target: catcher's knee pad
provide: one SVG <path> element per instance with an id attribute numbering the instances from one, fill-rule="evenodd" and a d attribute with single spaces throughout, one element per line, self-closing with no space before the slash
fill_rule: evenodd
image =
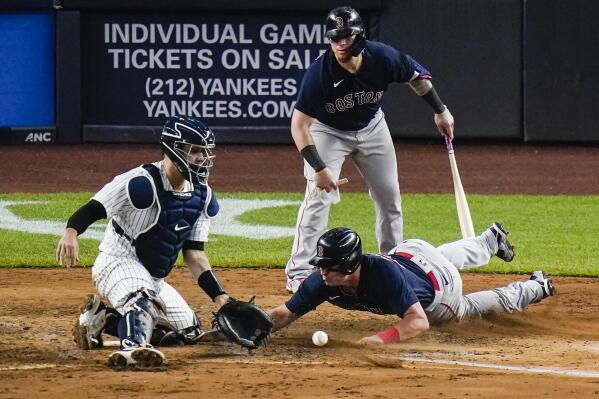
<path id="1" fill-rule="evenodd" d="M 146 346 L 150 343 L 155 325 L 157 319 L 161 317 L 166 307 L 164 303 L 153 290 L 143 289 L 130 295 L 124 306 L 125 313 L 124 320 L 125 324 L 123 330 L 118 332 L 121 339 L 122 348 Z"/>

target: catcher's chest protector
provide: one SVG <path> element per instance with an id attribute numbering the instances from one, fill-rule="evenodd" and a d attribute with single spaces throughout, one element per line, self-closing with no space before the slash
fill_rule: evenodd
<path id="1" fill-rule="evenodd" d="M 205 206 L 208 190 L 206 186 L 200 185 L 194 186 L 195 191 L 188 193 L 173 193 L 164 189 L 159 170 L 153 165 L 143 165 L 153 178 L 157 193 L 157 199 L 160 206 L 160 211 L 157 222 L 152 228 L 138 236 L 135 241 L 135 247 L 137 255 L 141 262 L 154 278 L 165 278 L 170 272 L 185 241 L 191 233 L 192 227 L 198 219 Z"/>

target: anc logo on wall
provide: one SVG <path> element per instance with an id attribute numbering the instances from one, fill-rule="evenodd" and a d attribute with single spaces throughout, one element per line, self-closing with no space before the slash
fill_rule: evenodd
<path id="1" fill-rule="evenodd" d="M 24 141 L 30 143 L 49 143 L 53 141 L 53 136 L 52 132 L 46 131 L 44 132 L 30 132 L 26 137 Z"/>

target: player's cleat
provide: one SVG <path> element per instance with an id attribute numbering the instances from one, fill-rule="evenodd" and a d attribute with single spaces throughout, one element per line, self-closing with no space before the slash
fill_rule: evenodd
<path id="1" fill-rule="evenodd" d="M 551 280 L 544 272 L 539 270 L 540 271 L 533 271 L 531 275 L 530 280 L 535 281 L 541 285 L 543 289 L 543 295 L 542 300 L 548 297 L 553 296 L 555 292 L 555 288 Z M 539 300 L 534 303 L 540 302 L 540 298 Z"/>
<path id="2" fill-rule="evenodd" d="M 137 348 L 116 351 L 109 356 L 108 365 L 112 368 L 118 370 L 123 370 L 130 367 L 143 368 L 149 368 L 161 366 L 165 358 L 163 354 L 158 350 L 151 347 L 139 347 Z"/>
<path id="3" fill-rule="evenodd" d="M 288 279 L 286 285 L 286 289 L 289 293 L 294 294 L 298 291 L 299 287 L 303 282 L 306 278 L 307 277 L 302 276 L 298 276 L 292 279 Z"/>
<path id="4" fill-rule="evenodd" d="M 511 262 L 515 255 L 514 246 L 509 242 L 508 238 L 509 232 L 507 232 L 500 222 L 495 222 L 490 228 L 494 235 L 496 239 L 498 244 L 498 248 L 496 256 L 506 262 Z"/>
<path id="5" fill-rule="evenodd" d="M 117 318 L 118 314 L 114 310 L 110 309 L 103 303 L 98 295 L 93 294 L 88 296 L 85 303 L 80 309 L 80 313 L 74 327 L 73 332 L 74 340 L 80 349 L 87 350 L 103 347 L 102 333 L 111 318 Z"/>

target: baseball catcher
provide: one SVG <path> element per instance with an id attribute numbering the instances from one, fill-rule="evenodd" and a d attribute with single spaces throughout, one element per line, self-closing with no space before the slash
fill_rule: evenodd
<path id="1" fill-rule="evenodd" d="M 102 332 L 120 337 L 120 349 L 109 356 L 109 365 L 115 368 L 160 366 L 164 359 L 164 354 L 153 347 L 175 342 L 194 343 L 204 335 L 197 317 L 183 297 L 165 279 L 170 273 L 180 252 L 198 286 L 212 299 L 217 310 L 227 302 L 228 296 L 212 269 L 205 249 L 212 217 L 216 217 L 220 208 L 215 194 L 207 182 L 214 160 L 215 136 L 211 129 L 199 119 L 185 116 L 173 116 L 166 121 L 160 137 L 160 147 L 163 153 L 162 160 L 140 166 L 115 177 L 69 218 L 65 232 L 57 247 L 56 256 L 61 265 L 72 266 L 77 262 L 79 248 L 77 238 L 94 222 L 101 219 L 110 219 L 92 271 L 93 280 L 100 295 L 107 298 L 110 307 L 103 303 L 97 295 L 91 296 L 78 316 L 74 335 L 80 349 L 90 349 L 102 347 Z"/>
<path id="2" fill-rule="evenodd" d="M 266 341 L 269 336 L 273 326 L 270 316 L 262 309 L 254 304 L 255 296 L 248 302 L 241 301 L 232 298 L 214 314 L 213 327 L 221 331 L 229 341 L 237 344 L 249 349 L 256 349 L 261 345 L 265 345 Z"/>

